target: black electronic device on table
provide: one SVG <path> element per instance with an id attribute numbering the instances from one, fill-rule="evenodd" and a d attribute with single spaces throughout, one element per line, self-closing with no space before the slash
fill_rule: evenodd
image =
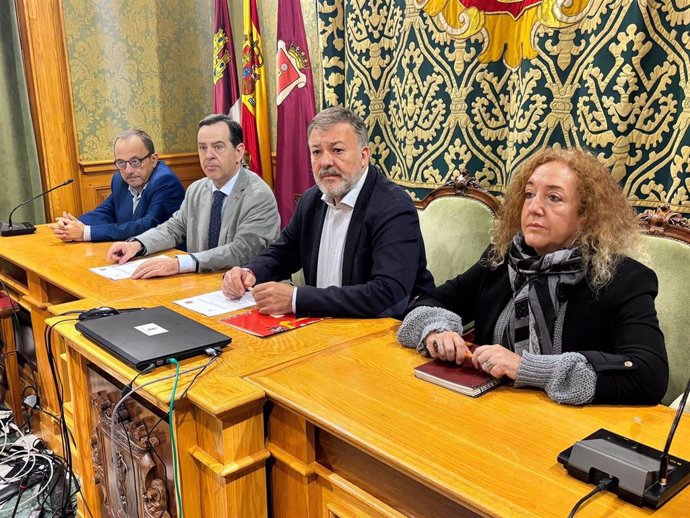
<path id="1" fill-rule="evenodd" d="M 170 357 L 180 360 L 201 354 L 211 349 L 218 350 L 225 347 L 231 342 L 231 338 L 187 317 L 164 307 L 160 306 L 140 310 L 81 320 L 76 325 L 77 329 L 96 343 L 128 364 L 141 371 L 153 365 L 163 365 Z"/>
<path id="2" fill-rule="evenodd" d="M 596 484 L 607 478 L 613 479 L 609 489 L 623 499 L 641 507 L 659 508 L 690 483 L 690 461 L 668 454 L 672 439 L 683 412 L 690 390 L 689 381 L 676 414 L 663 452 L 605 429 L 600 429 L 562 452 L 558 456 L 558 462 L 564 465 L 570 475 L 585 482 Z"/>

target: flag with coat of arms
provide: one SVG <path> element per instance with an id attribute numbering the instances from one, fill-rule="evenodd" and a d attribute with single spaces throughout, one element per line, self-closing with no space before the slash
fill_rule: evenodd
<path id="1" fill-rule="evenodd" d="M 278 0 L 277 53 L 276 59 L 277 73 L 277 133 L 275 193 L 283 226 L 287 225 L 295 207 L 295 195 L 300 194 L 314 184 L 307 141 L 307 126 L 315 115 L 315 100 L 312 70 L 299 0 Z"/>
<path id="2" fill-rule="evenodd" d="M 214 13 L 213 62 L 214 103 L 213 108 L 214 113 L 226 114 L 239 123 L 241 114 L 241 103 L 232 33 L 228 9 L 227 0 L 215 0 Z"/>
<path id="3" fill-rule="evenodd" d="M 268 113 L 268 106 L 266 89 L 267 85 L 264 49 L 260 29 L 256 0 L 244 0 L 244 36 L 242 52 L 242 124 L 244 136 L 244 143 L 248 157 L 247 164 L 249 169 L 260 175 L 269 186 L 273 187 L 270 132 Z"/>

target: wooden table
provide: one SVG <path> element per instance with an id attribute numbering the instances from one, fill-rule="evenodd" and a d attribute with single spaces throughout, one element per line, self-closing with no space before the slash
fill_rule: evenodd
<path id="1" fill-rule="evenodd" d="M 176 406 L 175 421 L 185 517 L 212 517 L 265 518 L 267 514 L 267 497 L 265 463 L 269 455 L 264 442 L 264 392 L 241 378 L 257 371 L 293 362 L 346 342 L 355 342 L 388 332 L 399 324 L 393 319 L 366 320 L 344 319 L 330 319 L 299 329 L 262 339 L 236 330 L 220 321 L 225 315 L 213 318 L 202 316 L 172 303 L 179 296 L 174 293 L 150 297 L 134 298 L 113 304 L 117 307 L 145 307 L 163 305 L 233 337 L 233 341 L 214 365 L 197 380 L 185 399 Z M 63 370 L 70 386 L 65 408 L 68 423 L 72 429 L 77 443 L 77 468 L 83 482 L 83 492 L 93 514 L 99 516 L 100 496 L 93 476 L 94 464 L 90 452 L 91 430 L 76 423 L 89 423 L 91 408 L 88 375 L 89 365 L 96 365 L 121 383 L 128 383 L 137 373 L 83 336 L 69 322 L 56 326 L 65 352 Z M 152 385 L 143 396 L 157 407 L 167 411 L 172 385 L 171 381 Z M 140 378 L 136 384 L 143 383 L 170 373 L 173 368 L 165 367 Z M 88 306 L 88 300 L 52 307 L 55 313 Z M 196 358 L 183 362 L 183 367 L 204 363 L 208 359 Z M 181 380 L 180 387 L 184 387 L 191 374 Z"/>
<path id="2" fill-rule="evenodd" d="M 0 279 L 7 287 L 11 295 L 30 315 L 36 349 L 37 383 L 41 391 L 41 406 L 51 412 L 57 411 L 57 401 L 48 367 L 44 337 L 45 319 L 49 317 L 48 308 L 52 305 L 84 298 L 92 299 L 92 307 L 137 296 L 165 293 L 175 293 L 182 297 L 216 290 L 220 288 L 221 274 L 188 274 L 145 280 L 134 280 L 128 279 L 113 281 L 89 271 L 93 267 L 104 266 L 106 262 L 106 253 L 112 243 L 65 243 L 54 237 L 47 225 L 39 225 L 35 234 L 0 238 Z M 9 389 L 9 402 L 16 415 L 21 416 L 21 396 L 23 388 L 20 383 L 12 321 L 4 318 L 0 323 L 6 353 L 5 360 Z M 51 446 L 55 446 L 56 423 L 42 415 L 41 422 L 42 431 Z M 166 255 L 178 255 L 180 251 L 170 250 Z"/>
<path id="3" fill-rule="evenodd" d="M 187 274 L 144 280 L 134 280 L 128 279 L 113 281 L 89 271 L 89 269 L 106 265 L 106 254 L 112 243 L 65 243 L 54 237 L 47 225 L 39 225 L 35 234 L 21 236 L 0 238 L 0 276 L 10 289 L 20 295 L 23 301 L 36 306 L 44 306 L 84 298 L 89 298 L 102 303 L 139 296 L 176 291 L 180 293 L 198 284 L 198 274 Z M 172 256 L 182 253 L 176 250 L 170 250 L 163 253 Z M 221 273 L 216 276 L 219 290 Z"/>
<path id="4" fill-rule="evenodd" d="M 550 401 L 542 391 L 503 386 L 475 400 L 413 377 L 413 368 L 427 360 L 397 344 L 392 332 L 327 350 L 286 366 L 280 366 L 247 378 L 270 397 L 267 447 L 276 460 L 271 473 L 273 516 L 287 518 L 399 517 L 403 516 L 442 517 L 486 516 L 495 517 L 566 517 L 574 504 L 594 487 L 570 477 L 556 459 L 560 452 L 602 427 L 662 450 L 674 415 L 667 407 L 562 406 Z M 690 487 L 655 512 L 633 506 L 609 494 L 598 495 L 578 512 L 577 517 L 686 517 L 690 509 Z M 686 418 L 679 426 L 671 453 L 690 460 L 690 422 Z"/>

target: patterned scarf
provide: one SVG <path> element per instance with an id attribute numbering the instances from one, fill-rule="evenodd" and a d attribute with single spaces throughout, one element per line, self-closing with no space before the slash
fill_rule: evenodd
<path id="1" fill-rule="evenodd" d="M 566 306 L 563 285 L 575 285 L 584 278 L 585 273 L 582 267 L 581 254 L 578 247 L 560 250 L 540 256 L 526 243 L 522 234 L 518 233 L 514 238 L 508 256 L 509 278 L 513 292 L 514 312 L 506 330 L 508 342 L 512 350 L 519 353 L 523 351 L 538 354 L 553 354 L 554 332 L 555 323 Z"/>

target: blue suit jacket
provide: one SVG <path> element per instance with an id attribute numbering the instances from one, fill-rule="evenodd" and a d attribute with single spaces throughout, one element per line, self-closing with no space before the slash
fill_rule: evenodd
<path id="1" fill-rule="evenodd" d="M 327 206 L 321 199 L 322 193 L 316 185 L 304 192 L 292 218 L 279 239 L 246 265 L 256 275 L 257 283 L 285 279 L 302 267 L 307 285 L 298 287 L 296 305 L 298 315 L 349 317 L 382 317 L 402 315 L 411 298 L 431 290 L 434 286 L 432 274 L 427 270 L 425 251 L 416 209 L 408 194 L 388 179 L 374 166 L 370 166 L 363 186 L 357 199 L 347 233 L 343 258 L 342 287 L 330 287 L 319 289 L 315 287 L 321 234 Z"/>
<path id="2" fill-rule="evenodd" d="M 128 189 L 128 185 L 122 178 L 118 171 L 113 175 L 111 183 L 111 194 L 100 206 L 78 218 L 83 224 L 91 226 L 91 240 L 95 242 L 104 241 L 121 241 L 137 235 L 168 220 L 174 212 L 179 209 L 185 194 L 184 188 L 174 173 L 163 161 L 159 161 L 152 173 L 147 185 L 143 192 L 136 211 L 132 214 L 132 196 Z"/>

